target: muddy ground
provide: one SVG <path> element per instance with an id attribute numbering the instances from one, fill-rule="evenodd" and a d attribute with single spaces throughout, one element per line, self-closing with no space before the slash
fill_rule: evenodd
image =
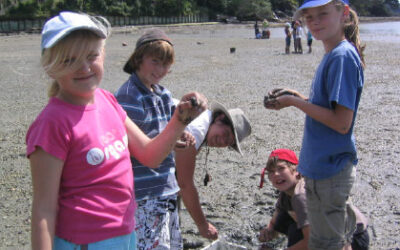
<path id="1" fill-rule="evenodd" d="M 271 89 L 277 87 L 291 87 L 307 95 L 315 69 L 324 53 L 321 43 L 314 41 L 312 53 L 284 55 L 283 27 L 273 28 L 270 40 L 255 40 L 252 25 L 243 25 L 210 25 L 163 27 L 172 39 L 175 45 L 177 59 L 170 73 L 162 83 L 178 98 L 186 92 L 194 90 L 202 92 L 211 100 L 218 100 L 230 108 L 238 107 L 244 110 L 252 124 L 253 134 L 242 144 L 243 156 L 226 149 L 211 149 L 207 165 L 213 180 L 206 187 L 201 184 L 205 173 L 204 154 L 198 156 L 196 175 L 202 206 L 207 217 L 219 230 L 220 236 L 228 241 L 245 246 L 249 249 L 257 249 L 259 244 L 256 238 L 259 229 L 269 222 L 277 192 L 267 183 L 262 190 L 257 187 L 260 172 L 271 150 L 282 147 L 290 148 L 299 154 L 303 128 L 304 114 L 295 108 L 288 108 L 279 112 L 264 109 L 262 105 L 263 96 Z M 400 245 L 400 189 L 398 180 L 400 169 L 400 127 L 399 68 L 400 48 L 399 35 L 382 35 L 371 33 L 362 33 L 362 39 L 367 44 L 366 55 L 365 86 L 361 100 L 355 132 L 359 154 L 359 161 L 352 200 L 370 220 L 371 249 L 397 249 Z M 31 183 L 29 166 L 25 154 L 25 134 L 29 125 L 47 102 L 46 92 L 48 80 L 44 75 L 39 65 L 40 48 L 40 36 L 36 34 L 0 36 L 0 249 L 30 249 L 30 221 Z M 114 32 L 107 44 L 106 70 L 102 87 L 113 92 L 127 79 L 128 75 L 122 72 L 122 68 L 134 47 L 134 43 L 141 33 L 139 28 L 120 28 Z M 184 208 L 182 214 L 182 233 L 187 242 L 196 242 L 206 246 L 210 242 L 198 236 L 197 229 Z M 271 243 L 272 248 L 281 248 L 285 243 L 282 238 Z M 230 53 L 230 47 L 236 47 L 236 53 Z M 124 41 L 129 46 L 121 46 Z M 307 50 L 303 39 L 303 47 Z"/>

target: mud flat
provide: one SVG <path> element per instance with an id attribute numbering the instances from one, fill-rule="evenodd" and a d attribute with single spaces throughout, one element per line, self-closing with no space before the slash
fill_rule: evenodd
<path id="1" fill-rule="evenodd" d="M 230 108 L 239 107 L 244 110 L 252 123 L 253 133 L 243 144 L 244 157 L 226 149 L 211 149 L 207 164 L 212 180 L 207 187 L 201 184 L 205 173 L 204 153 L 199 154 L 196 175 L 202 206 L 207 217 L 219 230 L 220 236 L 232 243 L 242 245 L 250 249 L 257 249 L 259 244 L 256 238 L 259 229 L 269 221 L 277 194 L 267 182 L 263 189 L 258 189 L 259 175 L 270 151 L 280 147 L 290 148 L 299 154 L 303 129 L 304 114 L 293 107 L 277 112 L 264 109 L 262 105 L 263 96 L 269 90 L 276 87 L 291 87 L 307 94 L 315 69 L 324 53 L 321 43 L 314 41 L 313 54 L 293 55 L 284 55 L 283 28 L 272 28 L 270 40 L 253 40 L 254 32 L 251 25 L 242 25 L 206 25 L 171 27 L 163 27 L 174 41 L 177 59 L 172 71 L 162 83 L 178 98 L 188 91 L 196 90 L 205 94 L 209 100 L 218 100 Z M 371 249 L 395 249 L 399 247 L 400 215 L 399 159 L 400 149 L 400 104 L 398 83 L 400 78 L 399 62 L 400 36 L 396 33 L 378 34 L 374 32 L 362 33 L 362 39 L 367 45 L 366 55 L 365 86 L 360 105 L 355 131 L 359 153 L 356 181 L 353 192 L 353 201 L 370 219 Z M 39 64 L 40 48 L 40 36 L 36 34 L 4 36 L 0 37 L 0 196 L 0 249 L 30 249 L 30 221 L 31 183 L 29 166 L 25 156 L 24 136 L 29 125 L 47 102 L 46 91 L 48 81 L 41 71 Z M 102 87 L 113 92 L 127 79 L 128 75 L 122 72 L 122 68 L 140 34 L 140 29 L 124 28 L 116 30 L 107 43 L 106 70 Z M 199 236 L 195 225 L 184 208 L 182 214 L 182 231 L 186 242 L 198 242 L 204 246 L 210 243 Z M 284 240 L 279 239 L 271 243 L 272 248 L 284 247 Z M 230 53 L 231 46 L 236 48 L 235 53 Z M 305 40 L 302 47 L 307 51 Z M 128 46 L 121 46 L 124 41 Z"/>

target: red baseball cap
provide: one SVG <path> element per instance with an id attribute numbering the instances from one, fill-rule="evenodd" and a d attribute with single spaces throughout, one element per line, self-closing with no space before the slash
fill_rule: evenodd
<path id="1" fill-rule="evenodd" d="M 283 160 L 287 161 L 296 165 L 298 165 L 298 159 L 296 155 L 292 150 L 286 149 L 277 149 L 273 151 L 272 151 L 269 157 L 269 158 L 274 157 L 275 157 L 279 160 Z"/>
<path id="2" fill-rule="evenodd" d="M 286 149 L 277 149 L 273 151 L 272 151 L 269 157 L 269 158 L 274 157 L 275 157 L 279 160 L 284 160 L 296 165 L 298 165 L 298 159 L 296 155 L 292 150 Z M 264 183 L 264 178 L 266 167 L 262 169 L 261 173 L 261 177 L 260 181 L 259 188 L 262 188 Z"/>

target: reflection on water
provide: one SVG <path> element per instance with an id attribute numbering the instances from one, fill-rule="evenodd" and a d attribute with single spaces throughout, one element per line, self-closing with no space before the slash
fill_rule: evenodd
<path id="1" fill-rule="evenodd" d="M 372 40 L 389 41 L 393 42 L 400 41 L 400 22 L 382 22 L 380 23 L 364 23 L 360 25 L 360 33 L 361 39 L 368 40 Z"/>
<path id="2" fill-rule="evenodd" d="M 382 41 L 395 42 L 400 41 L 400 21 L 394 22 L 388 22 L 366 23 L 360 23 L 360 30 L 361 40 L 378 40 Z M 223 38 L 236 37 L 241 37 L 247 39 L 255 39 L 253 24 L 245 26 L 242 25 L 238 26 L 232 25 L 217 26 L 212 29 L 198 29 L 190 31 L 185 31 L 179 32 L 175 35 L 184 35 L 189 33 L 192 37 L 204 38 L 205 37 L 219 37 Z M 271 34 L 271 38 L 285 38 L 284 27 L 278 27 L 276 28 L 270 28 Z M 306 28 L 303 28 L 304 32 L 306 32 Z M 305 35 L 302 37 L 305 38 Z"/>
<path id="3" fill-rule="evenodd" d="M 369 23 L 361 24 L 360 27 L 360 33 L 363 34 L 375 34 L 386 35 L 384 34 L 391 35 L 400 35 L 400 22 L 384 22 L 380 23 Z"/>

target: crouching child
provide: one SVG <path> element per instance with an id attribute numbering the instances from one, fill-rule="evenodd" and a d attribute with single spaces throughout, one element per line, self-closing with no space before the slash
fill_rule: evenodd
<path id="1" fill-rule="evenodd" d="M 279 233 L 286 235 L 288 239 L 287 249 L 308 249 L 308 244 L 310 229 L 308 218 L 306 202 L 306 192 L 303 178 L 297 170 L 298 159 L 295 153 L 288 149 L 277 149 L 272 151 L 268 159 L 266 166 L 261 173 L 261 177 L 260 188 L 262 188 L 264 180 L 264 173 L 267 171 L 268 179 L 271 183 L 280 193 L 275 206 L 275 210 L 268 225 L 261 230 L 258 238 L 260 242 L 267 242 L 277 237 Z M 347 209 L 355 214 L 357 227 L 353 235 L 353 239 L 351 245 L 353 250 L 358 249 L 368 249 L 369 241 L 369 236 L 367 230 L 367 220 L 363 214 L 351 204 Z"/>

